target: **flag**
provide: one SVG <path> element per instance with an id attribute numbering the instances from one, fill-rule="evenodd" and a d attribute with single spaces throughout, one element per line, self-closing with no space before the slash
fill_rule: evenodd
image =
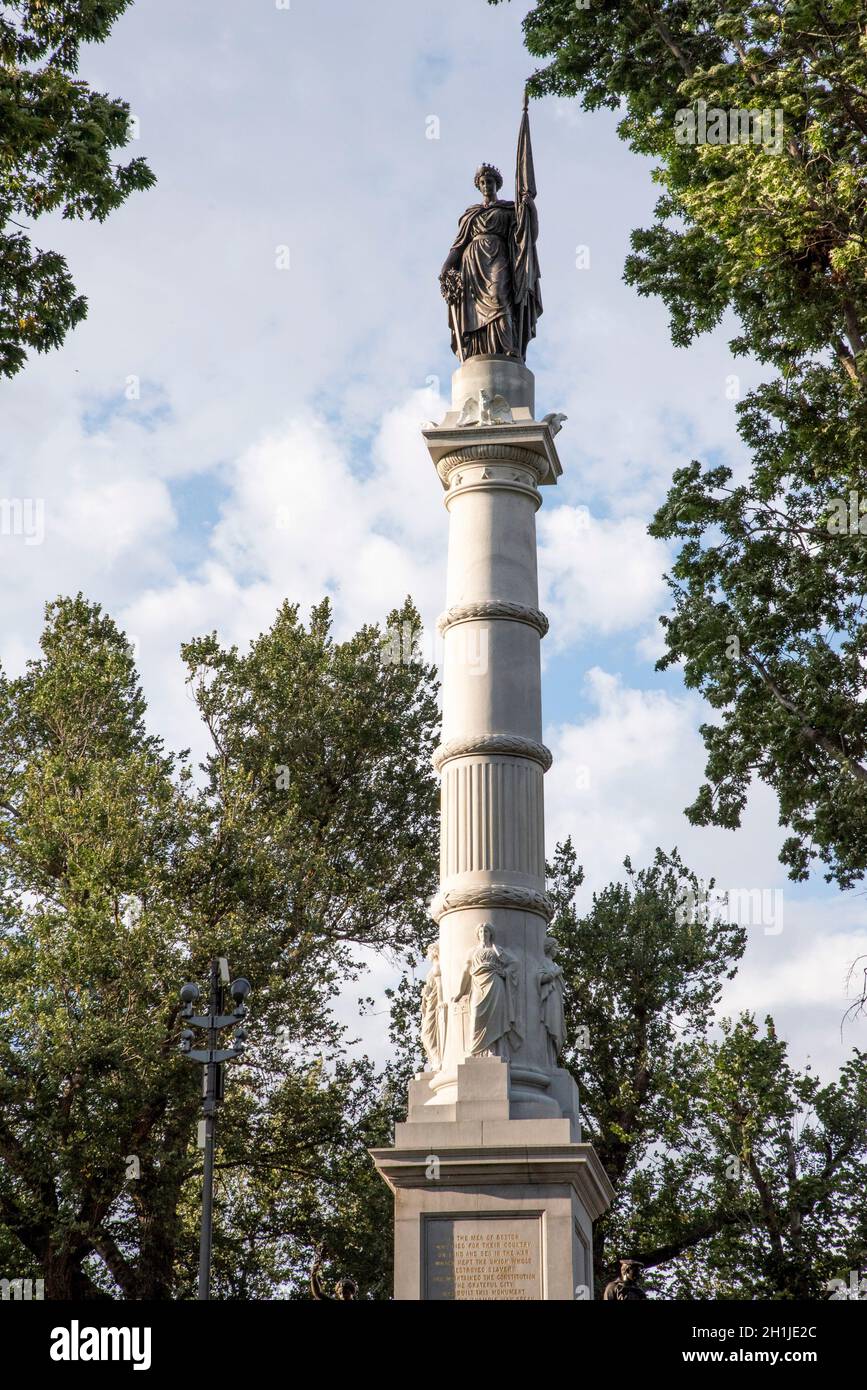
<path id="1" fill-rule="evenodd" d="M 532 200 L 537 196 L 530 130 L 528 104 L 526 96 L 519 130 L 515 184 L 516 226 L 513 262 L 513 288 L 521 356 L 525 359 L 527 346 L 536 333 L 536 321 L 542 310 L 539 282 L 540 274 L 536 245 L 538 223 L 534 203 L 525 201 L 525 194 Z"/>
<path id="2" fill-rule="evenodd" d="M 537 191 L 536 187 L 529 120 L 529 111 L 525 100 L 519 132 L 516 171 L 516 201 L 520 204 L 523 194 L 527 191 L 534 199 Z"/>

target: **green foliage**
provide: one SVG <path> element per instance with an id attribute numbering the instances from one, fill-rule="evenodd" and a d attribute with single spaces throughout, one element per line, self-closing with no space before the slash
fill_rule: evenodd
<path id="1" fill-rule="evenodd" d="M 867 1152 L 867 1055 L 856 1051 L 832 1085 L 792 1071 L 769 1018 L 762 1034 L 749 1016 L 722 1022 L 722 1038 L 713 1036 L 714 1013 L 723 980 L 733 976 L 746 941 L 743 929 L 707 907 L 706 889 L 674 853 L 657 852 L 652 867 L 636 872 L 626 860 L 626 882 L 610 885 L 594 897 L 589 913 L 580 917 L 572 901 L 583 876 L 570 841 L 558 848 L 549 874 L 557 914 L 552 924 L 566 991 L 569 1042 L 563 1060 L 580 1086 L 585 1136 L 596 1148 L 618 1193 L 611 1210 L 595 1228 L 596 1277 L 600 1287 L 615 1274 L 617 1259 L 630 1255 L 648 1266 L 647 1285 L 663 1297 L 780 1299 L 821 1296 L 825 1281 L 861 1267 L 866 1252 L 861 1174 Z"/>
<path id="2" fill-rule="evenodd" d="M 209 793 L 203 805 L 202 854 L 192 865 L 209 897 L 207 913 L 245 945 L 283 933 L 288 941 L 314 940 L 326 933 L 337 962 L 344 963 L 341 943 L 354 942 L 377 948 L 418 945 L 428 929 L 422 899 L 430 884 L 431 844 L 437 829 L 430 763 L 440 716 L 431 694 L 432 670 L 411 662 L 384 660 L 380 630 L 369 626 L 339 646 L 330 640 L 330 609 L 326 601 L 311 613 L 309 631 L 298 622 L 297 608 L 284 603 L 270 632 L 257 639 L 246 657 L 220 649 L 215 634 L 183 647 L 196 699 L 215 746 L 205 768 Z M 418 615 L 409 607 L 388 621 L 418 626 Z"/>
<path id="3" fill-rule="evenodd" d="M 787 835 L 781 855 L 793 878 L 805 878 L 817 859 L 843 888 L 861 879 L 867 864 L 867 752 L 863 703 L 865 548 L 863 461 L 867 448 L 865 323 L 867 319 L 867 10 L 862 0 L 734 0 L 722 11 L 708 0 L 594 0 L 584 9 L 566 0 L 539 0 L 524 21 L 529 52 L 550 60 L 531 80 L 535 93 L 580 94 L 586 109 L 623 107 L 620 134 L 637 152 L 654 157 L 661 195 L 652 227 L 635 231 L 625 278 L 643 294 L 659 294 L 670 310 L 673 341 L 685 347 L 733 310 L 742 327 L 731 348 L 772 366 L 778 375 L 738 403 L 739 429 L 753 456 L 750 476 L 739 481 L 725 468 L 682 467 L 650 530 L 681 546 L 670 580 L 675 611 L 665 625 L 668 652 L 661 665 L 683 663 L 687 683 L 702 692 L 718 714 L 702 729 L 708 752 L 707 781 L 688 813 L 697 824 L 739 825 L 751 781 L 758 776 L 775 789 Z M 712 110 L 775 112 L 770 143 L 688 143 L 678 139 L 678 115 L 702 101 Z M 851 503 L 853 524 L 840 521 Z"/>
<path id="4" fill-rule="evenodd" d="M 549 888 L 556 910 L 552 932 L 558 943 L 558 961 L 564 973 L 568 1036 L 573 1040 L 563 1057 L 565 1064 L 580 1074 L 586 1049 L 574 1045 L 584 1039 L 594 1069 L 582 1077 L 582 1110 L 588 1130 L 613 1183 L 621 1180 L 635 1145 L 656 1142 L 665 1131 L 667 1094 L 686 1047 L 704 1035 L 724 979 L 733 977 L 747 937 L 743 928 L 701 908 L 703 885 L 683 864 L 676 850 L 668 856 L 658 849 L 652 867 L 637 872 L 626 859 L 626 882 L 611 884 L 594 896 L 590 913 L 579 918 L 572 899 L 583 877 L 570 840 L 556 849 Z M 683 909 L 689 893 L 699 909 L 694 912 Z"/>
<path id="5" fill-rule="evenodd" d="M 288 604 L 244 656 L 205 637 L 185 647 L 190 687 L 213 743 L 198 781 L 184 756 L 172 758 L 145 725 L 145 707 L 128 645 L 109 617 L 79 596 L 48 605 L 41 655 L 17 681 L 0 676 L 0 1250 L 10 1278 L 36 1268 L 50 1297 L 180 1298 L 194 1293 L 201 1161 L 195 1145 L 201 1074 L 179 1055 L 178 988 L 187 979 L 204 980 L 211 956 L 223 955 L 254 983 L 248 1062 L 231 1067 L 219 1133 L 215 1286 L 235 1299 L 302 1290 L 313 1242 L 355 1275 L 367 1296 L 384 1296 L 390 1262 L 384 1250 L 388 1193 L 370 1166 L 366 1147 L 387 1141 L 396 1101 L 390 1076 L 346 1055 L 347 1036 L 334 1017 L 334 995 L 360 972 L 358 947 L 402 954 L 429 931 L 420 904 L 435 885 L 437 790 L 429 759 L 438 718 L 433 670 L 418 663 L 386 663 L 380 629 L 368 626 L 343 643 L 333 641 L 327 604 L 315 609 L 307 628 Z M 418 625 L 408 602 L 389 623 Z"/>
<path id="6" fill-rule="evenodd" d="M 866 1151 L 867 1054 L 855 1050 L 836 1081 L 823 1086 L 815 1077 L 792 1070 L 770 1017 L 761 1032 L 752 1016 L 746 1014 L 736 1021 L 722 1020 L 722 1040 L 703 1040 L 688 1059 L 689 1083 L 680 1094 L 675 1133 L 664 1149 L 654 1152 L 624 1186 L 612 1224 L 621 1239 L 631 1239 L 655 1266 L 666 1260 L 659 1286 L 674 1298 L 789 1300 L 822 1298 L 833 1277 L 849 1284 L 849 1271 L 862 1269 L 867 1251 L 864 1238 L 863 1175 Z"/>
<path id="7" fill-rule="evenodd" d="M 155 178 L 142 157 L 123 164 L 113 163 L 112 154 L 130 140 L 129 104 L 94 91 L 77 76 L 81 44 L 105 41 L 116 19 L 128 8 L 131 0 L 6 0 L 0 6 L 0 374 L 12 376 L 24 365 L 29 349 L 45 352 L 60 345 L 68 332 L 87 315 L 87 301 L 77 293 L 63 256 L 35 247 L 18 217 L 36 218 L 57 210 L 66 218 L 105 219 L 133 190 L 151 187 Z"/>
<path id="8" fill-rule="evenodd" d="M 687 813 L 694 823 L 738 826 L 754 776 L 773 787 L 779 799 L 781 823 L 791 828 L 780 855 L 794 878 L 806 878 L 816 858 L 827 865 L 826 877 L 848 888 L 862 877 L 867 857 L 867 720 L 862 691 L 867 632 L 862 614 L 867 565 L 865 537 L 828 529 L 841 495 L 848 514 L 850 486 L 857 492 L 862 444 L 840 397 L 849 389 L 818 368 L 809 391 L 762 387 L 741 409 L 742 430 L 754 447 L 755 469 L 750 485 L 734 486 L 728 469 L 701 470 L 697 463 L 676 472 L 671 492 L 650 529 L 657 535 L 676 538 L 683 544 L 671 574 L 674 612 L 663 620 L 669 649 L 659 666 L 682 662 L 686 684 L 700 691 L 718 713 L 702 730 L 708 754 L 706 782 Z M 815 412 L 819 398 L 832 423 L 818 430 Z M 772 412 L 779 428 L 767 428 Z"/>

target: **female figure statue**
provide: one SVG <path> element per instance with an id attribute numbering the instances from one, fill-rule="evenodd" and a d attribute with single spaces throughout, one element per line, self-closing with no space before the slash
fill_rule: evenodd
<path id="1" fill-rule="evenodd" d="M 498 1056 L 508 1059 L 511 1049 L 519 1047 L 523 1037 L 517 1027 L 519 978 L 517 959 L 504 949 L 494 946 L 491 924 L 480 924 L 476 933 L 479 944 L 467 960 L 459 990 L 453 1001 L 457 1003 L 469 995 L 471 1010 L 471 1033 L 470 1054 L 474 1056 Z"/>
<path id="2" fill-rule="evenodd" d="M 565 1042 L 565 1022 L 563 976 L 561 968 L 556 962 L 556 943 L 553 938 L 546 938 L 544 945 L 545 954 L 550 958 L 545 970 L 539 973 L 539 982 L 541 1005 L 541 1019 L 545 1029 L 551 1066 L 556 1067 Z"/>
<path id="3" fill-rule="evenodd" d="M 441 291 L 449 304 L 453 351 L 459 360 L 478 355 L 503 355 L 525 360 L 528 343 L 536 335 L 536 322 L 542 311 L 537 251 L 538 219 L 535 204 L 535 183 L 526 99 L 519 136 L 515 202 L 498 199 L 504 179 L 495 165 L 483 164 L 476 173 L 474 181 L 483 201 L 470 207 L 459 220 L 458 234 L 440 274 Z"/>
<path id="4" fill-rule="evenodd" d="M 430 1071 L 437 1071 L 441 1067 L 445 1041 L 446 1017 L 446 1009 L 442 988 L 442 979 L 438 943 L 432 943 L 427 950 L 427 957 L 431 962 L 431 967 L 423 987 L 421 1009 L 421 1038 Z"/>

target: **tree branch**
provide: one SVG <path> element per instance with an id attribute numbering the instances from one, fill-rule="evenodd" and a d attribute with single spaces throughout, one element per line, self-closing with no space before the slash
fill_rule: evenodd
<path id="1" fill-rule="evenodd" d="M 867 782 L 867 768 L 852 758 L 832 740 L 811 725 L 800 712 L 794 702 L 785 696 L 764 665 L 753 653 L 747 652 L 747 659 L 753 666 L 763 683 L 780 706 L 795 718 L 805 739 L 820 748 L 859 780 Z"/>

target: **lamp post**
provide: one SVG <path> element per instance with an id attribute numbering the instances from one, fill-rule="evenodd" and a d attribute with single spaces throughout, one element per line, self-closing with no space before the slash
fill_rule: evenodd
<path id="1" fill-rule="evenodd" d="M 247 1014 L 246 1000 L 252 990 L 249 981 L 242 977 L 232 982 L 229 988 L 235 1007 L 232 1013 L 223 1014 L 223 980 L 228 981 L 228 967 L 225 959 L 212 959 L 210 970 L 210 1001 L 208 1014 L 196 1015 L 192 1010 L 201 993 L 196 983 L 185 983 L 180 992 L 183 1007 L 180 1015 L 189 1025 L 181 1034 L 180 1049 L 185 1058 L 204 1065 L 203 1084 L 203 1113 L 204 1163 L 198 1294 L 198 1300 L 209 1300 L 213 1222 L 213 1181 L 217 1106 L 224 1096 L 223 1063 L 240 1057 L 245 1049 L 246 1029 L 240 1026 L 235 1033 L 235 1045 L 230 1048 L 218 1048 L 218 1035 L 223 1029 L 240 1024 Z M 207 1030 L 207 1045 L 203 1048 L 194 1048 L 194 1028 Z"/>

